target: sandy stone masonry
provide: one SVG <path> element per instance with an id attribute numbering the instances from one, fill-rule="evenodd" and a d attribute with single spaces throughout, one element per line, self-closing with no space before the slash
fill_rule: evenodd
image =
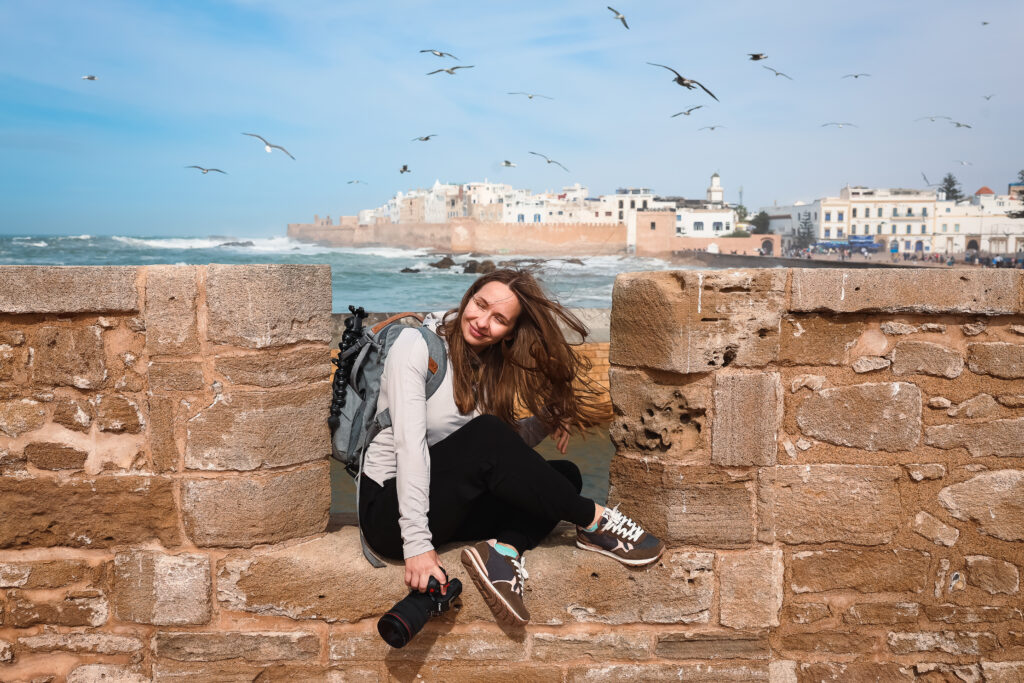
<path id="1" fill-rule="evenodd" d="M 469 586 L 461 610 L 434 621 L 405 649 L 393 652 L 376 636 L 375 619 L 403 594 L 401 565 L 373 571 L 362 557 L 354 527 L 327 528 L 330 502 L 327 429 L 331 287 L 326 266 L 211 266 L 200 267 L 86 268 L 0 268 L 0 681 L 340 681 L 344 680 L 735 681 L 1024 681 L 1024 532 L 1024 283 L 1019 272 L 771 270 L 623 274 L 616 282 L 610 336 L 611 395 L 615 408 L 611 498 L 670 544 L 662 561 L 644 571 L 575 548 L 567 525 L 527 557 L 529 628 L 504 631 Z M 456 546 L 441 548 L 444 565 L 465 581 Z"/>

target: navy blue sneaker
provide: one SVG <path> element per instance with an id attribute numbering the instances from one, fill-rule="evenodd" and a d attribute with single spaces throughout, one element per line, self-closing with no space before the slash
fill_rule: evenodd
<path id="1" fill-rule="evenodd" d="M 522 557 L 514 558 L 503 555 L 485 541 L 463 549 L 461 559 L 474 583 L 498 621 L 509 626 L 521 626 L 527 624 L 530 618 L 523 601 L 524 580 L 529 577 L 524 568 Z"/>
<path id="2" fill-rule="evenodd" d="M 644 566 L 656 562 L 664 552 L 665 546 L 660 539 L 644 531 L 640 525 L 619 511 L 617 505 L 613 508 L 605 508 L 596 530 L 591 532 L 582 527 L 577 527 L 576 546 L 582 549 L 594 551 L 611 557 L 629 566 Z"/>

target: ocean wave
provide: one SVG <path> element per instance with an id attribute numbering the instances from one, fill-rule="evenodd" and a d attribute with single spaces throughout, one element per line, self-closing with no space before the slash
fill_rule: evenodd
<path id="1" fill-rule="evenodd" d="M 327 252 L 342 254 L 347 254 L 361 256 L 373 256 L 390 259 L 395 258 L 424 258 L 430 256 L 430 250 L 425 248 L 412 249 L 408 248 L 392 247 L 334 247 L 330 248 L 325 248 Z"/>
<path id="2" fill-rule="evenodd" d="M 92 239 L 92 235 L 84 234 L 82 235 L 78 235 L 62 236 L 61 239 L 78 240 L 88 240 Z"/>
<path id="3" fill-rule="evenodd" d="M 179 250 L 196 249 L 208 249 L 216 247 L 229 239 L 193 238 L 139 238 L 123 236 L 113 236 L 111 240 L 133 247 L 138 247 L 154 249 L 175 249 Z"/>
<path id="4" fill-rule="evenodd" d="M 37 247 L 41 248 L 50 246 L 47 242 L 41 240 L 37 241 L 27 241 L 31 238 L 16 238 L 13 240 L 18 242 L 19 246 L 28 247 Z"/>

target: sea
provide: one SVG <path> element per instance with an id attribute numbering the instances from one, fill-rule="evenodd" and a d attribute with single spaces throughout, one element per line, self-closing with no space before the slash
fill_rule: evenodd
<path id="1" fill-rule="evenodd" d="M 329 248 L 296 241 L 287 237 L 239 238 L 228 236 L 181 237 L 94 236 L 85 234 L 72 236 L 0 236 L 0 265 L 144 265 L 267 264 L 327 264 L 331 266 L 333 307 L 335 313 L 347 312 L 349 304 L 361 306 L 370 312 L 417 311 L 441 311 L 457 306 L 465 290 L 478 275 L 464 272 L 466 261 L 487 259 L 530 267 L 549 294 L 570 308 L 610 308 L 614 279 L 618 273 L 685 268 L 662 260 L 612 254 L 566 258 L 540 258 L 516 254 L 455 256 L 456 265 L 443 269 L 430 266 L 443 256 L 430 250 L 383 247 L 357 248 Z M 608 490 L 608 470 L 614 451 L 606 427 L 584 437 L 573 435 L 567 456 L 560 455 L 550 439 L 536 449 L 547 459 L 568 458 L 582 469 L 585 496 L 604 504 Z M 355 492 L 350 478 L 336 462 L 332 467 L 332 513 L 346 515 L 355 511 Z"/>
<path id="2" fill-rule="evenodd" d="M 456 265 L 444 270 L 430 266 L 443 255 L 430 250 L 386 247 L 330 248 L 296 241 L 287 237 L 239 238 L 230 236 L 176 237 L 98 236 L 84 234 L 72 236 L 0 236 L 0 265 L 140 265 L 173 264 L 187 265 L 224 264 L 327 264 L 331 266 L 334 313 L 348 312 L 348 305 L 361 306 L 369 312 L 390 312 L 400 310 L 429 311 L 444 310 L 456 306 L 465 290 L 477 275 L 464 272 L 467 260 L 506 262 L 531 267 L 550 296 L 573 308 L 609 308 L 615 275 L 625 272 L 684 268 L 662 260 L 611 253 L 603 255 L 545 259 L 515 254 L 455 256 Z"/>

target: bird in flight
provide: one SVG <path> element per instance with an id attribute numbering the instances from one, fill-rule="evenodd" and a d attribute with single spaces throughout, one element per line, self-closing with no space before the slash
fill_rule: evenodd
<path id="1" fill-rule="evenodd" d="M 606 8 L 615 14 L 615 19 L 620 20 L 626 29 L 630 29 L 623 14 L 609 6 Z"/>
<path id="2" fill-rule="evenodd" d="M 717 101 L 719 101 L 717 97 L 701 83 L 695 80 L 689 79 L 682 76 L 676 71 L 670 67 L 659 64 L 647 62 L 650 65 L 657 66 L 668 70 L 675 74 L 673 81 L 681 86 L 691 90 L 698 86 L 710 96 Z"/>
<path id="3" fill-rule="evenodd" d="M 982 95 L 983 98 L 987 101 L 994 97 L 994 94 L 989 94 L 991 95 Z"/>
<path id="4" fill-rule="evenodd" d="M 503 168 L 504 167 L 508 167 L 512 168 L 517 167 L 515 163 L 508 160 L 504 160 L 502 163 Z"/>
<path id="5" fill-rule="evenodd" d="M 937 121 L 935 120 L 940 119 L 952 120 L 950 116 L 936 115 L 929 115 L 931 116 L 926 116 L 915 119 L 915 122 L 924 120 L 928 120 L 931 122 Z"/>
<path id="6" fill-rule="evenodd" d="M 426 49 L 418 51 L 421 53 L 430 53 L 438 57 L 443 57 L 447 56 L 457 60 L 459 59 L 457 57 L 450 53 L 434 49 Z"/>
<path id="7" fill-rule="evenodd" d="M 989 21 L 982 21 L 981 24 L 982 26 L 986 26 L 989 25 Z"/>
<path id="8" fill-rule="evenodd" d="M 98 77 L 94 75 L 88 74 L 90 75 L 85 75 L 80 78 L 83 80 L 94 81 L 98 80 Z"/>
<path id="9" fill-rule="evenodd" d="M 203 174 L 207 174 L 209 172 L 216 172 L 224 174 L 228 174 L 226 172 L 216 168 L 206 168 L 196 165 L 190 165 L 185 168 L 192 168 L 199 169 Z"/>
<path id="10" fill-rule="evenodd" d="M 697 130 L 709 130 L 713 131 L 717 129 L 718 128 L 722 128 L 725 126 L 717 124 L 716 125 L 708 126 L 703 127 Z"/>
<path id="11" fill-rule="evenodd" d="M 856 125 L 848 122 L 829 122 L 821 125 L 823 127 L 832 126 L 836 126 L 839 128 L 843 128 L 844 126 L 857 127 Z"/>
<path id="12" fill-rule="evenodd" d="M 548 164 L 555 164 L 559 166 L 565 170 L 565 171 L 569 172 L 569 169 L 559 162 L 548 157 L 546 155 L 530 151 L 529 153 L 544 158 Z"/>
<path id="13" fill-rule="evenodd" d="M 523 95 L 531 100 L 537 97 L 552 100 L 553 98 L 543 95 L 534 93 L 522 92 L 509 92 L 506 94 L 513 95 Z"/>
<path id="14" fill-rule="evenodd" d="M 464 66 L 460 65 L 453 67 L 435 70 L 427 73 L 426 75 L 431 75 L 439 73 L 444 72 L 450 75 L 454 75 L 455 71 L 459 69 L 463 69 L 474 68 L 473 65 Z"/>
<path id="15" fill-rule="evenodd" d="M 853 73 L 851 74 L 847 74 L 842 77 L 842 79 L 848 78 L 852 78 L 857 79 L 861 77 L 870 77 L 872 74 L 864 73 Z"/>
<path id="16" fill-rule="evenodd" d="M 972 128 L 972 126 L 968 124 L 957 121 L 951 121 L 952 125 L 953 125 L 958 128 Z"/>
<path id="17" fill-rule="evenodd" d="M 428 134 L 430 135 L 415 137 L 411 140 L 413 141 L 429 141 L 431 138 L 436 136 L 438 134 Z"/>
<path id="18" fill-rule="evenodd" d="M 926 187 L 938 186 L 941 184 L 937 183 L 930 183 L 926 175 L 922 171 L 921 175 L 924 180 Z"/>
<path id="19" fill-rule="evenodd" d="M 972 162 L 963 160 L 954 160 L 954 161 L 962 166 L 966 166 L 973 165 Z"/>
<path id="20" fill-rule="evenodd" d="M 684 111 L 677 112 L 669 117 L 677 117 L 680 115 L 684 115 L 688 116 L 695 110 L 703 107 L 703 105 L 696 105 Z"/>
<path id="21" fill-rule="evenodd" d="M 400 169 L 400 174 L 408 173 L 412 171 L 409 169 L 407 164 L 403 164 L 403 165 Z"/>
<path id="22" fill-rule="evenodd" d="M 282 146 L 271 143 L 261 136 L 256 134 L 248 133 L 241 133 L 244 135 L 254 137 L 263 142 L 267 153 L 271 153 L 274 148 L 281 150 L 288 156 L 294 160 L 296 158 Z"/>
<path id="23" fill-rule="evenodd" d="M 366 184 L 364 181 L 360 180 L 351 180 L 347 181 L 347 184 Z"/>
<path id="24" fill-rule="evenodd" d="M 777 76 L 781 76 L 786 78 L 790 80 L 794 80 L 789 76 L 782 72 L 765 65 L 761 65 L 766 69 L 773 72 Z"/>
<path id="25" fill-rule="evenodd" d="M 763 53 L 748 53 L 750 61 L 757 61 L 765 59 L 768 56 Z"/>

